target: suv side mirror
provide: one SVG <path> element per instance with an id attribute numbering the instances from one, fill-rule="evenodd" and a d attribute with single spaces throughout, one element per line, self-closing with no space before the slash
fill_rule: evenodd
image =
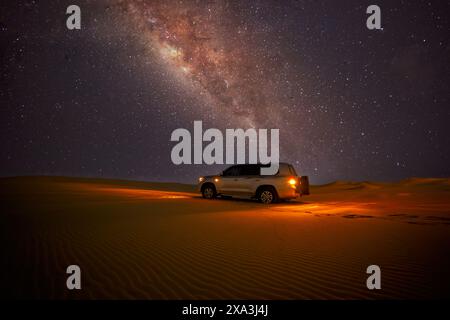
<path id="1" fill-rule="evenodd" d="M 222 170 L 219 175 L 219 176 L 223 176 L 224 172 Z"/>

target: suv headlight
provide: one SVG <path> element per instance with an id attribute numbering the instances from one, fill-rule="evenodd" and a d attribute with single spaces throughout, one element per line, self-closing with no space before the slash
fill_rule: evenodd
<path id="1" fill-rule="evenodd" d="M 198 181 L 199 179 L 199 182 L 202 182 L 206 179 L 203 177 L 199 177 Z"/>

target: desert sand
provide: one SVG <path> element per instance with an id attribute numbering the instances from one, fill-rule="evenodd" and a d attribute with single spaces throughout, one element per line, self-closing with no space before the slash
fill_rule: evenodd
<path id="1" fill-rule="evenodd" d="M 340 182 L 311 188 L 312 195 L 293 201 L 266 206 L 253 201 L 229 199 L 203 200 L 191 185 L 52 177 L 0 178 L 1 219 L 1 295 L 8 298 L 69 299 L 374 299 L 437 298 L 450 297 L 450 179 L 410 179 L 394 183 Z M 66 266 L 78 264 L 82 272 L 82 290 L 66 290 Z M 373 264 L 381 267 L 381 290 L 368 290 L 366 286 L 366 267 Z"/>

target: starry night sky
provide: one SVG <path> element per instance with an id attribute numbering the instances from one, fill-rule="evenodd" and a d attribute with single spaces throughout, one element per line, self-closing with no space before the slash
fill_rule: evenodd
<path id="1" fill-rule="evenodd" d="M 164 181 L 194 182 L 199 175 L 216 173 L 227 166 L 187 165 L 175 166 L 170 162 L 171 132 L 177 128 L 188 128 L 192 133 L 194 120 L 203 120 L 204 128 L 280 128 L 281 160 L 292 163 L 300 174 L 308 174 L 313 183 L 323 183 L 335 180 L 397 180 L 413 176 L 450 177 L 450 30 L 448 1 L 155 1 L 2 1 L 0 8 L 1 70 L 0 89 L 0 176 L 29 175 L 62 175 Z M 367 30 L 365 9 L 371 4 L 378 4 L 381 8 L 383 30 Z M 82 30 L 71 31 L 66 28 L 66 9 L 71 3 L 81 6 Z"/>

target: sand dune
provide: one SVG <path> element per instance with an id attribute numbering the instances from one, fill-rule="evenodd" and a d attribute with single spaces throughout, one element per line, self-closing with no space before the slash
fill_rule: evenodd
<path id="1" fill-rule="evenodd" d="M 294 201 L 267 206 L 252 201 L 236 200 L 202 200 L 191 185 L 55 177 L 0 178 L 2 253 L 2 295 L 11 298 L 104 299 L 343 299 L 437 298 L 450 296 L 450 189 L 449 179 L 432 179 L 414 178 L 395 183 L 341 182 L 312 187 L 312 195 Z M 82 291 L 67 291 L 65 268 L 70 264 L 78 264 L 82 270 Z M 365 287 L 367 265 L 378 264 L 382 270 L 382 291 L 370 291 Z"/>

